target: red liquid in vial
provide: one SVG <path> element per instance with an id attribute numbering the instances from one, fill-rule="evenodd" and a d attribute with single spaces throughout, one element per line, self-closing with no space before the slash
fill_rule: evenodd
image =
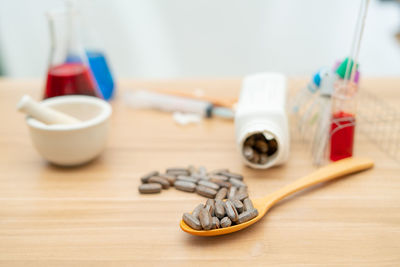
<path id="1" fill-rule="evenodd" d="M 98 92 L 95 86 L 93 79 L 89 70 L 86 66 L 80 63 L 66 63 L 64 64 L 58 65 L 50 68 L 48 72 L 47 81 L 44 98 L 47 98 L 64 95 L 87 95 L 92 96 L 101 97 Z"/>
<path id="2" fill-rule="evenodd" d="M 346 113 L 341 111 L 333 114 L 331 126 L 330 155 L 330 160 L 335 161 L 352 156 L 353 152 L 353 148 L 355 127 L 355 118 L 352 114 Z M 336 128 L 341 127 L 338 129 Z"/>

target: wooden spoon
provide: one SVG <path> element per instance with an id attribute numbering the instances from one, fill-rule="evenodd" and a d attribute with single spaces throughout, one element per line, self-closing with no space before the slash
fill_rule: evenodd
<path id="1" fill-rule="evenodd" d="M 346 175 L 365 170 L 370 168 L 374 165 L 372 160 L 363 158 L 347 158 L 330 164 L 318 169 L 312 173 L 282 188 L 263 198 L 253 200 L 253 205 L 258 211 L 258 216 L 247 222 L 225 228 L 221 228 L 212 230 L 195 230 L 190 227 L 181 219 L 180 225 L 181 229 L 189 234 L 201 236 L 214 236 L 228 234 L 244 229 L 257 222 L 261 219 L 274 204 L 286 197 L 296 192 L 319 183 L 324 182 L 343 177 Z"/>

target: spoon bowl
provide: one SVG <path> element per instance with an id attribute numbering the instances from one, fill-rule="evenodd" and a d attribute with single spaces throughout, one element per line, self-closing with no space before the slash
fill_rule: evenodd
<path id="1" fill-rule="evenodd" d="M 258 210 L 258 215 L 254 218 L 246 222 L 228 227 L 210 230 L 197 230 L 193 229 L 182 220 L 181 219 L 180 226 L 182 230 L 190 234 L 200 236 L 214 236 L 232 233 L 246 228 L 259 221 L 267 212 L 271 207 L 284 198 L 296 192 L 319 183 L 324 182 L 343 177 L 347 175 L 368 169 L 373 167 L 373 161 L 365 158 L 346 158 L 330 164 L 318 169 L 312 173 L 278 190 L 263 198 L 253 200 L 253 207 Z"/>

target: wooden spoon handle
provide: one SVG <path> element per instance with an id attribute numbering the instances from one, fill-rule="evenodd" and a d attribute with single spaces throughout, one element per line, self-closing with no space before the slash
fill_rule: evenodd
<path id="1" fill-rule="evenodd" d="M 343 176 L 364 170 L 371 168 L 374 164 L 372 160 L 364 158 L 345 158 L 347 159 L 340 160 L 325 166 L 318 169 L 314 172 L 282 188 L 266 198 L 270 207 L 277 202 L 289 195 L 308 187 L 310 187 L 316 184 L 343 177 Z"/>

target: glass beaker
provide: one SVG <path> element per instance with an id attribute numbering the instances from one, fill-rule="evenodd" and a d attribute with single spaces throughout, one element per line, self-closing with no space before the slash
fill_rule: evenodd
<path id="1" fill-rule="evenodd" d="M 103 98 L 101 93 L 90 69 L 88 64 L 88 60 L 81 45 L 78 32 L 79 28 L 77 14 L 73 9 L 69 9 L 49 12 L 47 17 L 49 25 L 51 42 L 49 66 L 47 76 L 46 89 L 45 87 L 44 98 L 73 94 L 94 96 Z"/>
<path id="2" fill-rule="evenodd" d="M 95 78 L 99 88 L 105 100 L 110 100 L 113 96 L 115 87 L 115 83 L 110 66 L 110 62 L 104 46 L 106 36 L 100 34 L 102 28 L 98 26 L 103 25 L 98 21 L 104 19 L 99 12 L 99 3 L 91 0 L 82 0 L 75 3 L 71 3 L 72 7 L 75 4 L 81 14 L 82 36 L 83 43 L 91 70 Z"/>

